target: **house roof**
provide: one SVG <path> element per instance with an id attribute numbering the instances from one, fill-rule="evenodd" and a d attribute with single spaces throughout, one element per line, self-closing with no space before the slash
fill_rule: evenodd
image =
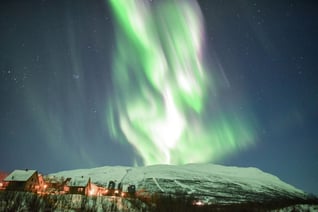
<path id="1" fill-rule="evenodd" d="M 90 178 L 84 177 L 79 177 L 74 179 L 73 177 L 70 181 L 67 182 L 67 186 L 74 187 L 86 187 L 88 184 L 90 180 Z"/>
<path id="2" fill-rule="evenodd" d="M 9 174 L 4 180 L 5 181 L 27 181 L 33 174 L 37 172 L 36 170 L 15 170 Z"/>

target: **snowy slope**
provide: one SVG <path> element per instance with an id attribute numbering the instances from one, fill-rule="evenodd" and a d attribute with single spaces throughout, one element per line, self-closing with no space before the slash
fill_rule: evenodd
<path id="1" fill-rule="evenodd" d="M 189 195 L 201 200 L 205 204 L 228 204 L 250 202 L 262 202 L 286 198 L 295 199 L 306 199 L 304 192 L 282 181 L 277 177 L 262 171 L 256 168 L 247 168 L 231 167 L 209 164 L 189 164 L 180 166 L 168 165 L 158 165 L 143 167 L 131 167 L 115 166 L 117 167 L 108 166 L 90 169 L 83 169 L 59 172 L 51 175 L 57 176 L 70 177 L 74 179 L 82 177 L 80 176 L 91 177 L 92 182 L 106 187 L 109 181 L 121 182 L 125 185 L 132 184 L 136 185 L 137 191 L 145 191 L 149 194 L 178 195 Z"/>

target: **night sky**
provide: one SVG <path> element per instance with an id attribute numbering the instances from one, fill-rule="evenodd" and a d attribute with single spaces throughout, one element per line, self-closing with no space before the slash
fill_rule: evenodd
<path id="1" fill-rule="evenodd" d="M 0 111 L 0 170 L 9 172 L 15 169 L 32 168 L 44 173 L 50 173 L 68 169 L 89 168 L 107 165 L 132 165 L 143 160 L 131 144 L 118 141 L 110 135 L 108 118 L 110 105 L 117 94 L 118 88 L 113 79 L 113 62 L 116 49 L 116 21 L 108 1 L 88 0 L 46 0 L 36 1 L 2 0 L 0 6 Z M 246 114 L 253 131 L 253 144 L 212 162 L 220 164 L 239 166 L 252 166 L 275 175 L 281 179 L 307 192 L 318 194 L 318 135 L 317 131 L 318 113 L 318 17 L 317 13 L 318 5 L 313 1 L 295 1 L 291 0 L 269 1 L 240 0 L 236 1 L 208 0 L 199 0 L 199 4 L 203 15 L 205 31 L 204 46 L 206 61 L 210 67 L 218 67 L 219 76 L 223 77 L 225 91 L 221 92 L 219 100 L 220 107 L 231 107 L 237 113 Z M 148 4 L 154 4 L 160 0 L 153 0 Z M 209 114 L 206 119 L 213 118 L 213 114 Z"/>

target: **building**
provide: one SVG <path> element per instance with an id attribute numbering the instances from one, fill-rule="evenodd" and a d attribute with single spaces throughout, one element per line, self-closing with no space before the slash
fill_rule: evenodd
<path id="1" fill-rule="evenodd" d="M 134 197 L 136 193 L 136 187 L 135 185 L 125 184 L 122 187 L 121 196 L 123 197 L 127 196 L 130 197 Z"/>
<path id="2" fill-rule="evenodd" d="M 35 170 L 30 170 L 26 169 L 24 170 L 15 170 L 8 175 L 4 180 L 7 184 L 6 186 L 6 190 L 25 191 L 28 191 L 35 192 L 37 187 L 39 186 L 38 172 Z"/>
<path id="3" fill-rule="evenodd" d="M 38 194 L 45 194 L 47 187 L 47 185 L 44 179 L 42 174 L 38 174 L 38 181 L 39 181 L 38 185 L 35 186 L 35 190 L 36 189 Z"/>
<path id="4" fill-rule="evenodd" d="M 7 184 L 7 182 L 4 182 L 4 179 L 9 175 L 7 173 L 3 172 L 0 171 L 0 190 L 4 190 L 6 188 Z"/>
<path id="5" fill-rule="evenodd" d="M 67 185 L 69 188 L 69 193 L 72 194 L 76 194 L 89 195 L 91 190 L 91 179 L 83 176 L 79 177 L 81 178 L 72 178 L 69 182 L 68 180 Z"/>
<path id="6" fill-rule="evenodd" d="M 57 194 L 68 193 L 69 191 L 69 186 L 67 185 L 71 179 L 71 178 L 58 177 L 54 176 L 45 176 L 44 179 L 46 187 L 45 191 L 47 192 L 45 193 L 52 193 Z"/>

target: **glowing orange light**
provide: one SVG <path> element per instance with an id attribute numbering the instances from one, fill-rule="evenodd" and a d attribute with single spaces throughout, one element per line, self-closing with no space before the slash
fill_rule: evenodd
<path id="1" fill-rule="evenodd" d="M 203 202 L 199 200 L 199 201 L 194 202 L 194 205 L 201 206 L 205 204 Z"/>
<path id="2" fill-rule="evenodd" d="M 94 193 L 94 189 L 92 189 L 89 191 L 89 195 L 93 195 Z"/>

